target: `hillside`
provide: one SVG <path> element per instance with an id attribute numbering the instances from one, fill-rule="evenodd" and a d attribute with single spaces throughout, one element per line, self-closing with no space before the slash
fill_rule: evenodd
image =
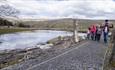
<path id="1" fill-rule="evenodd" d="M 73 28 L 73 19 L 59 19 L 55 20 L 51 20 L 39 21 L 22 21 L 23 24 L 27 24 L 32 26 L 33 27 L 43 29 L 43 28 L 48 29 L 53 28 L 56 29 L 54 28 L 58 29 L 60 29 L 64 30 L 62 29 L 66 30 L 64 29 L 68 30 L 72 30 Z M 91 20 L 79 19 L 78 21 L 80 32 L 82 30 L 83 31 L 87 29 L 90 25 L 95 24 L 100 24 L 104 23 L 104 20 Z M 115 25 L 114 23 L 115 21 L 114 20 L 110 20 L 110 24 L 111 23 Z"/>
<path id="2" fill-rule="evenodd" d="M 20 23 L 24 25 L 29 25 L 30 27 L 29 28 L 45 29 L 49 29 L 64 30 L 69 30 L 69 31 L 73 30 L 73 26 L 74 20 L 71 18 L 57 19 L 53 20 L 55 19 L 52 20 L 44 19 L 45 20 L 41 19 L 36 20 L 38 19 L 33 20 L 35 19 L 13 19 L 9 18 L 11 19 L 8 18 L 8 20 L 12 20 L 12 22 L 16 24 L 18 27 Z M 79 31 L 86 31 L 86 30 L 90 25 L 95 24 L 100 24 L 100 26 L 103 22 L 104 24 L 104 20 L 95 20 L 81 19 L 76 20 L 78 19 L 75 20 L 78 21 L 79 27 Z M 114 24 L 114 27 L 115 25 L 114 21 L 115 23 L 115 20 L 110 20 L 110 23 Z"/>

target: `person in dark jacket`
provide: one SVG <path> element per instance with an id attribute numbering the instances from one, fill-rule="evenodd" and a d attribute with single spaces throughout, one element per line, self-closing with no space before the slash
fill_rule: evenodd
<path id="1" fill-rule="evenodd" d="M 104 42 L 107 43 L 108 41 L 108 37 L 109 29 L 109 25 L 108 20 L 105 20 L 105 23 L 103 27 L 103 32 Z"/>

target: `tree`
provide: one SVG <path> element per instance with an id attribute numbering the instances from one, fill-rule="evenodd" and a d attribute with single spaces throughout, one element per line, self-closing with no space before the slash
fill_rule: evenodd
<path id="1" fill-rule="evenodd" d="M 12 26 L 13 26 L 13 23 L 4 18 L 5 17 L 17 17 L 17 16 L 20 12 L 18 10 L 7 4 L 3 4 L 5 5 L 0 5 L 0 26 L 9 26 L 7 27 Z"/>
<path id="2" fill-rule="evenodd" d="M 24 27 L 29 28 L 30 26 L 31 25 L 27 25 L 26 23 L 26 25 L 20 22 L 18 26 L 19 27 Z"/>
<path id="3" fill-rule="evenodd" d="M 16 17 L 20 12 L 16 9 L 9 5 L 5 4 L 6 5 L 1 5 L 0 8 L 0 17 L 8 16 L 12 17 Z"/>
<path id="4" fill-rule="evenodd" d="M 7 27 L 12 26 L 13 26 L 13 23 L 5 19 L 1 18 L 0 19 L 0 26 L 9 26 Z"/>

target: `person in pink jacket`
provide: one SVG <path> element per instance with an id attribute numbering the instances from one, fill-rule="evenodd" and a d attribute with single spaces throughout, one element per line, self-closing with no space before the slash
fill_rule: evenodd
<path id="1" fill-rule="evenodd" d="M 95 40 L 96 29 L 96 25 L 92 25 L 91 28 L 91 39 L 94 40 Z"/>

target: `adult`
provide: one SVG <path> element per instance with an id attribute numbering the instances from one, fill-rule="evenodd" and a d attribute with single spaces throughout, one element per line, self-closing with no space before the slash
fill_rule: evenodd
<path id="1" fill-rule="evenodd" d="M 95 24 L 91 26 L 91 39 L 93 40 L 97 40 L 95 39 L 96 29 L 96 25 Z"/>
<path id="2" fill-rule="evenodd" d="M 109 24 L 108 20 L 105 20 L 105 23 L 103 27 L 103 34 L 104 42 L 107 43 L 108 41 L 109 28 Z"/>

